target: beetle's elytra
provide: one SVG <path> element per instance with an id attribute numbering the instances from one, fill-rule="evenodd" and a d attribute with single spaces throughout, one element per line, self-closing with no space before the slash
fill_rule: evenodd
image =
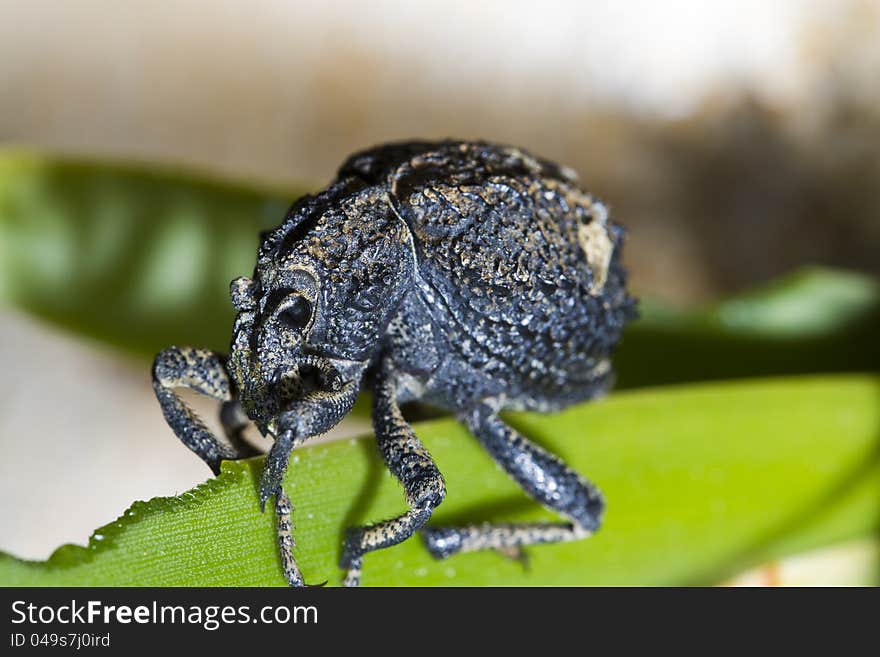
<path id="1" fill-rule="evenodd" d="M 420 530 L 430 552 L 437 558 L 488 548 L 516 554 L 524 545 L 581 539 L 599 528 L 604 505 L 600 492 L 582 476 L 505 424 L 498 413 L 505 409 L 554 410 L 604 393 L 612 382 L 611 356 L 625 323 L 635 316 L 635 302 L 626 292 L 626 273 L 620 259 L 623 230 L 610 220 L 606 206 L 581 189 L 574 172 L 516 149 L 480 142 L 443 141 L 388 144 L 359 153 L 345 161 L 335 182 L 321 193 L 297 200 L 279 227 L 263 236 L 253 277 L 233 280 L 230 293 L 237 313 L 228 357 L 201 349 L 172 347 L 158 354 L 153 367 L 154 388 L 169 426 L 217 473 L 221 460 L 241 458 L 254 453 L 239 436 L 249 420 L 274 441 L 261 475 L 260 504 L 274 496 L 284 574 L 291 586 L 305 583 L 292 554 L 291 505 L 280 484 L 292 449 L 335 425 L 349 412 L 361 387 L 372 389 L 374 432 L 384 462 L 403 486 L 410 511 L 390 520 L 348 530 L 340 560 L 347 585 L 358 585 L 365 553 L 401 542 Z M 443 477 L 402 414 L 399 404 L 418 399 L 456 414 L 504 470 L 535 500 L 562 516 L 564 522 L 441 527 L 426 524 L 447 493 Z M 173 392 L 183 385 L 222 401 L 221 418 L 228 440 L 219 441 Z"/>

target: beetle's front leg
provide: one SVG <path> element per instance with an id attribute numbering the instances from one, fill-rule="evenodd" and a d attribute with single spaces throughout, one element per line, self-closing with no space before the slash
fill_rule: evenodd
<path id="1" fill-rule="evenodd" d="M 189 388 L 209 397 L 222 401 L 226 404 L 234 404 L 228 373 L 222 356 L 210 350 L 187 347 L 171 347 L 159 353 L 155 358 L 152 371 L 152 385 L 167 422 L 181 441 L 207 463 L 215 475 L 220 473 L 220 461 L 243 458 L 255 454 L 256 450 L 237 439 L 232 446 L 219 441 L 196 414 L 187 406 L 174 390 L 178 388 Z M 224 427 L 232 439 L 236 438 L 240 428 L 234 429 L 224 420 Z"/>
<path id="2" fill-rule="evenodd" d="M 274 443 L 264 462 L 260 478 L 259 497 L 261 509 L 265 508 L 266 501 L 274 495 L 277 521 L 277 535 L 282 568 L 289 586 L 305 586 L 304 580 L 293 553 L 295 545 L 293 536 L 292 503 L 281 485 L 292 450 L 312 436 L 325 432 L 339 421 L 353 406 L 359 390 L 358 382 L 353 382 L 343 385 L 336 381 L 331 390 L 317 391 L 298 401 L 293 409 L 282 414 L 277 423 L 278 432 Z"/>

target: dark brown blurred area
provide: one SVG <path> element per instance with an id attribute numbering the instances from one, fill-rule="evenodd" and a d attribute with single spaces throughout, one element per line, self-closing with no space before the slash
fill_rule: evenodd
<path id="1" fill-rule="evenodd" d="M 807 134 L 798 131 L 791 112 L 774 108 L 748 95 L 722 107 L 708 109 L 678 124 L 642 126 L 644 156 L 656 169 L 637 179 L 609 177 L 600 183 L 631 228 L 637 278 L 659 270 L 654 280 L 664 282 L 661 294 L 680 299 L 733 292 L 754 285 L 805 264 L 819 264 L 880 273 L 880 114 L 876 106 L 842 90 Z M 681 233 L 680 253 L 664 253 L 664 238 L 671 231 Z M 674 262 L 675 257 L 693 261 L 688 265 Z M 664 227 L 658 235 L 657 222 Z"/>
<path id="2" fill-rule="evenodd" d="M 670 299 L 692 300 L 741 290 L 806 264 L 820 264 L 880 274 L 880 117 L 876 106 L 842 92 L 807 134 L 797 131 L 792 113 L 772 107 L 747 94 L 723 106 L 708 108 L 693 118 L 674 123 L 644 123 L 633 129 L 641 166 L 631 168 L 622 176 L 599 165 L 581 167 L 594 174 L 595 188 L 612 200 L 616 212 L 630 228 L 631 260 L 637 287 L 650 289 Z"/>

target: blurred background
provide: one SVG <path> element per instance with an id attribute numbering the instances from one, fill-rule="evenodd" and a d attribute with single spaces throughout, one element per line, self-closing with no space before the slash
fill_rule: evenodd
<path id="1" fill-rule="evenodd" d="M 879 274 L 880 259 L 880 2 L 865 0 L 685 1 L 491 1 L 357 2 L 207 1 L 0 0 L 0 142 L 44 151 L 194 167 L 223 176 L 314 190 L 325 184 L 348 153 L 378 142 L 409 138 L 479 138 L 515 144 L 577 169 L 586 188 L 605 199 L 629 232 L 626 258 L 637 295 L 672 304 L 691 305 L 741 291 L 805 264 L 820 264 Z M 0 461 L 0 550 L 43 560 L 59 543 L 85 541 L 90 531 L 121 513 L 132 500 L 180 492 L 207 478 L 207 469 L 176 442 L 160 416 L 143 362 L 69 335 L 9 308 L 0 309 L 0 347 L 6 375 L 0 379 L 0 429 L 5 457 Z M 355 419 L 338 430 L 344 434 L 362 432 L 366 426 Z"/>

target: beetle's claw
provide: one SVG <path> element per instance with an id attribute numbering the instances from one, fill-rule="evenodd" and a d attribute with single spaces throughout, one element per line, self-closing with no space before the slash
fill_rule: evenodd
<path id="1" fill-rule="evenodd" d="M 278 436 L 264 463 L 260 476 L 259 487 L 259 498 L 261 505 L 261 509 L 265 509 L 265 503 L 271 496 L 281 494 L 281 485 L 289 456 L 293 440 L 292 433 L 286 431 Z"/>
<path id="2" fill-rule="evenodd" d="M 266 504 L 269 498 L 280 493 L 280 486 L 275 485 L 274 489 L 269 486 L 264 485 L 263 481 L 261 480 L 259 492 L 259 501 L 261 512 L 264 513 Z"/>

